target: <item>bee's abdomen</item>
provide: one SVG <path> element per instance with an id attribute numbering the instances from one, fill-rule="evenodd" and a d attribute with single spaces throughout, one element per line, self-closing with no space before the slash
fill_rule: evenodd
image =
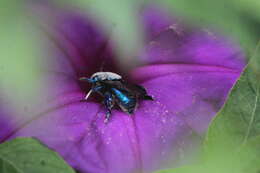
<path id="1" fill-rule="evenodd" d="M 131 97 L 119 90 L 115 88 L 112 88 L 112 90 L 117 99 L 119 103 L 119 105 L 123 111 L 130 113 L 130 114 L 133 113 L 136 107 L 136 99 L 133 97 Z"/>

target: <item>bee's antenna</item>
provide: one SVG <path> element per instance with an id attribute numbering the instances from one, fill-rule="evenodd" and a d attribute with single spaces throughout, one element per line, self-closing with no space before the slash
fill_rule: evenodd
<path id="1" fill-rule="evenodd" d="M 90 83 L 93 83 L 95 81 L 90 78 L 82 77 L 78 79 L 81 81 L 86 81 Z"/>

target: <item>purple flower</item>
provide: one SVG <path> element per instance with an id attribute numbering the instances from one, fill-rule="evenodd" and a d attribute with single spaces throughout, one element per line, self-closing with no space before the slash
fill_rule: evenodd
<path id="1" fill-rule="evenodd" d="M 201 29 L 188 26 L 156 7 L 147 7 L 140 14 L 146 36 L 146 46 L 142 48 L 139 56 L 146 64 L 136 68 L 127 74 L 117 66 L 113 47 L 110 43 L 108 34 L 102 31 L 101 27 L 86 17 L 82 17 L 82 14 L 58 9 L 41 9 L 45 17 L 53 19 L 52 23 L 47 27 L 43 26 L 49 34 L 51 39 L 48 46 L 55 54 L 51 54 L 51 60 L 46 68 L 46 79 L 49 83 L 49 92 L 52 97 L 33 113 L 37 115 L 32 119 L 20 122 L 13 128 L 7 127 L 9 131 L 0 135 L 1 139 L 8 139 L 20 136 L 31 136 L 36 137 L 58 152 L 77 170 L 82 173 L 123 173 L 150 172 L 157 169 L 173 167 L 185 162 L 197 151 L 205 131 L 210 121 L 223 104 L 228 92 L 238 77 L 244 65 L 243 56 L 239 49 L 226 39 L 205 29 Z M 150 95 L 154 97 L 156 101 L 141 101 L 138 108 L 133 116 L 129 116 L 118 109 L 113 109 L 110 122 L 104 125 L 105 110 L 98 97 L 93 97 L 87 102 L 80 102 L 91 86 L 78 81 L 78 77 L 89 76 L 99 70 L 104 63 L 104 70 L 118 73 L 145 87 Z"/>

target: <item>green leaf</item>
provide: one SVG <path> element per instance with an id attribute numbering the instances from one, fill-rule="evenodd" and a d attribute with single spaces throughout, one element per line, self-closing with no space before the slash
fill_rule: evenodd
<path id="1" fill-rule="evenodd" d="M 183 166 L 178 168 L 165 170 L 162 170 L 154 172 L 155 173 L 198 173 L 196 172 L 200 173 L 198 172 L 203 170 L 201 169 L 200 169 L 198 165 L 189 165 L 187 166 Z M 199 172 L 202 173 L 204 172 Z"/>
<path id="2" fill-rule="evenodd" d="M 31 138 L 17 138 L 10 141 L 5 142 L 0 145 L 0 172 L 3 173 L 75 173 L 73 169 L 69 166 L 66 163 L 57 153 L 49 149 L 42 144 L 38 140 Z"/>
<path id="3" fill-rule="evenodd" d="M 248 141 L 240 150 L 238 153 L 239 156 L 238 157 L 240 161 L 239 164 L 244 166 L 243 167 L 242 172 L 253 173 L 259 173 L 260 169 L 260 161 L 259 157 L 260 153 L 260 136 L 258 136 L 254 138 L 249 140 Z"/>
<path id="4" fill-rule="evenodd" d="M 256 60 L 260 58 L 260 50 L 258 45 L 255 52 L 255 57 L 253 57 L 249 65 L 247 66 L 242 75 L 238 80 L 236 84 L 231 91 L 228 99 L 221 111 L 217 114 L 216 118 L 212 122 L 208 131 L 205 143 L 205 149 L 210 152 L 214 151 L 218 152 L 219 149 L 233 150 L 237 149 L 243 145 L 250 139 L 260 135 L 260 86 L 259 73 L 258 69 L 254 68 L 255 64 L 257 64 Z"/>

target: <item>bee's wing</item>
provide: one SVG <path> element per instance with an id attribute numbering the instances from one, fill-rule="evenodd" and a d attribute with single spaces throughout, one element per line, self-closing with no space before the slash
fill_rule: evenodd
<path id="1" fill-rule="evenodd" d="M 131 92 L 131 87 L 130 89 L 127 85 L 127 83 L 126 83 L 121 80 L 106 80 L 101 82 L 109 88 L 115 88 L 121 91 L 126 92 Z"/>
<path id="2" fill-rule="evenodd" d="M 127 84 L 125 87 L 129 90 L 136 95 L 137 98 L 147 100 L 153 100 L 153 98 L 147 94 L 147 92 L 145 88 L 139 85 L 135 84 Z"/>
<path id="3" fill-rule="evenodd" d="M 129 94 L 127 95 L 132 96 L 141 99 L 149 100 L 153 100 L 153 98 L 147 94 L 147 92 L 145 88 L 139 85 L 135 84 L 131 84 L 126 82 L 122 80 L 115 80 L 113 81 L 104 81 L 105 84 L 112 88 L 116 88 L 123 92 Z"/>

